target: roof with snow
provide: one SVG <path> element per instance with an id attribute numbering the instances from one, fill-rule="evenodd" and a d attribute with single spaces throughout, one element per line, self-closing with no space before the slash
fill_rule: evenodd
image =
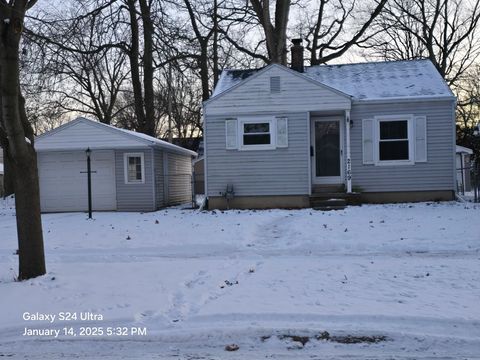
<path id="1" fill-rule="evenodd" d="M 92 149 L 105 149 L 128 148 L 143 146 L 151 146 L 173 151 L 187 155 L 196 156 L 195 152 L 145 134 L 101 123 L 97 121 L 82 117 L 79 117 L 72 121 L 37 137 L 35 143 L 35 147 L 37 151 L 56 150 L 76 150 L 89 148 Z"/>
<path id="2" fill-rule="evenodd" d="M 353 97 L 354 100 L 375 100 L 433 98 L 454 98 L 453 94 L 444 80 L 431 61 L 421 60 L 376 62 L 336 65 L 321 65 L 306 67 L 302 75 Z M 228 90 L 262 69 L 248 70 L 224 70 L 213 93 L 212 98 Z"/>
<path id="3" fill-rule="evenodd" d="M 473 154 L 473 150 L 469 148 L 458 145 L 456 145 L 456 153 L 462 153 L 469 154 Z"/>

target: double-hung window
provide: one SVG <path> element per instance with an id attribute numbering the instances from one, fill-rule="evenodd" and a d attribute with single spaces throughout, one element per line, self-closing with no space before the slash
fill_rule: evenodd
<path id="1" fill-rule="evenodd" d="M 144 159 L 144 153 L 125 153 L 124 156 L 125 181 L 126 184 L 136 184 L 145 182 Z"/>
<path id="2" fill-rule="evenodd" d="M 413 149 L 412 120 L 409 116 L 405 118 L 377 118 L 377 164 L 400 164 L 402 163 L 409 164 L 413 162 Z"/>
<path id="3" fill-rule="evenodd" d="M 255 119 L 241 120 L 239 125 L 240 129 L 240 147 L 243 149 L 271 149 L 275 148 L 274 123 L 273 119 Z"/>

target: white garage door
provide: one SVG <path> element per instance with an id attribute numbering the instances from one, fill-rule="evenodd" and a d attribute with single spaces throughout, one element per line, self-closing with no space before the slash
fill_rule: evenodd
<path id="1" fill-rule="evenodd" d="M 43 212 L 55 212 L 88 211 L 88 190 L 86 169 L 87 169 L 86 155 L 84 151 L 76 151 L 74 152 L 60 152 L 38 153 L 38 160 L 40 187 L 41 207 Z M 92 184 L 92 204 L 93 210 L 116 210 L 115 160 L 113 151 L 105 151 L 92 151 L 91 156 Z"/>

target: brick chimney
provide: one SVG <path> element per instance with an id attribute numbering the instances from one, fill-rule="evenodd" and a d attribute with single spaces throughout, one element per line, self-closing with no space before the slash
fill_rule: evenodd
<path id="1" fill-rule="evenodd" d="M 291 68 L 296 71 L 303 73 L 304 71 L 304 48 L 302 45 L 302 39 L 292 39 L 293 46 L 292 44 L 291 49 Z"/>

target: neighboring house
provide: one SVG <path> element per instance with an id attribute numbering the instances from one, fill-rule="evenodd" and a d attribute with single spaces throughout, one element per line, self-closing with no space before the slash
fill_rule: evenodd
<path id="1" fill-rule="evenodd" d="M 466 192 L 471 191 L 471 164 L 471 158 L 474 151 L 470 149 L 456 144 L 456 179 L 457 191 L 462 193 Z"/>
<path id="2" fill-rule="evenodd" d="M 153 211 L 165 206 L 188 202 L 192 200 L 192 159 L 197 153 L 140 133 L 117 128 L 84 118 L 78 118 L 36 138 L 35 146 L 38 158 L 41 205 L 42 212 L 86 211 L 88 209 L 87 160 L 86 150 L 91 149 L 92 190 L 93 211 Z"/>
<path id="3" fill-rule="evenodd" d="M 204 102 L 205 186 L 210 208 L 225 208 L 229 197 L 230 206 L 240 208 L 309 207 L 312 196 L 319 192 L 361 192 L 362 201 L 375 202 L 449 200 L 454 198 L 455 184 L 455 97 L 432 63 L 427 60 L 303 67 L 303 47 L 297 43 L 292 47 L 293 59 L 301 59 L 291 69 L 274 63 L 260 70 L 224 70 L 211 98 Z"/>

